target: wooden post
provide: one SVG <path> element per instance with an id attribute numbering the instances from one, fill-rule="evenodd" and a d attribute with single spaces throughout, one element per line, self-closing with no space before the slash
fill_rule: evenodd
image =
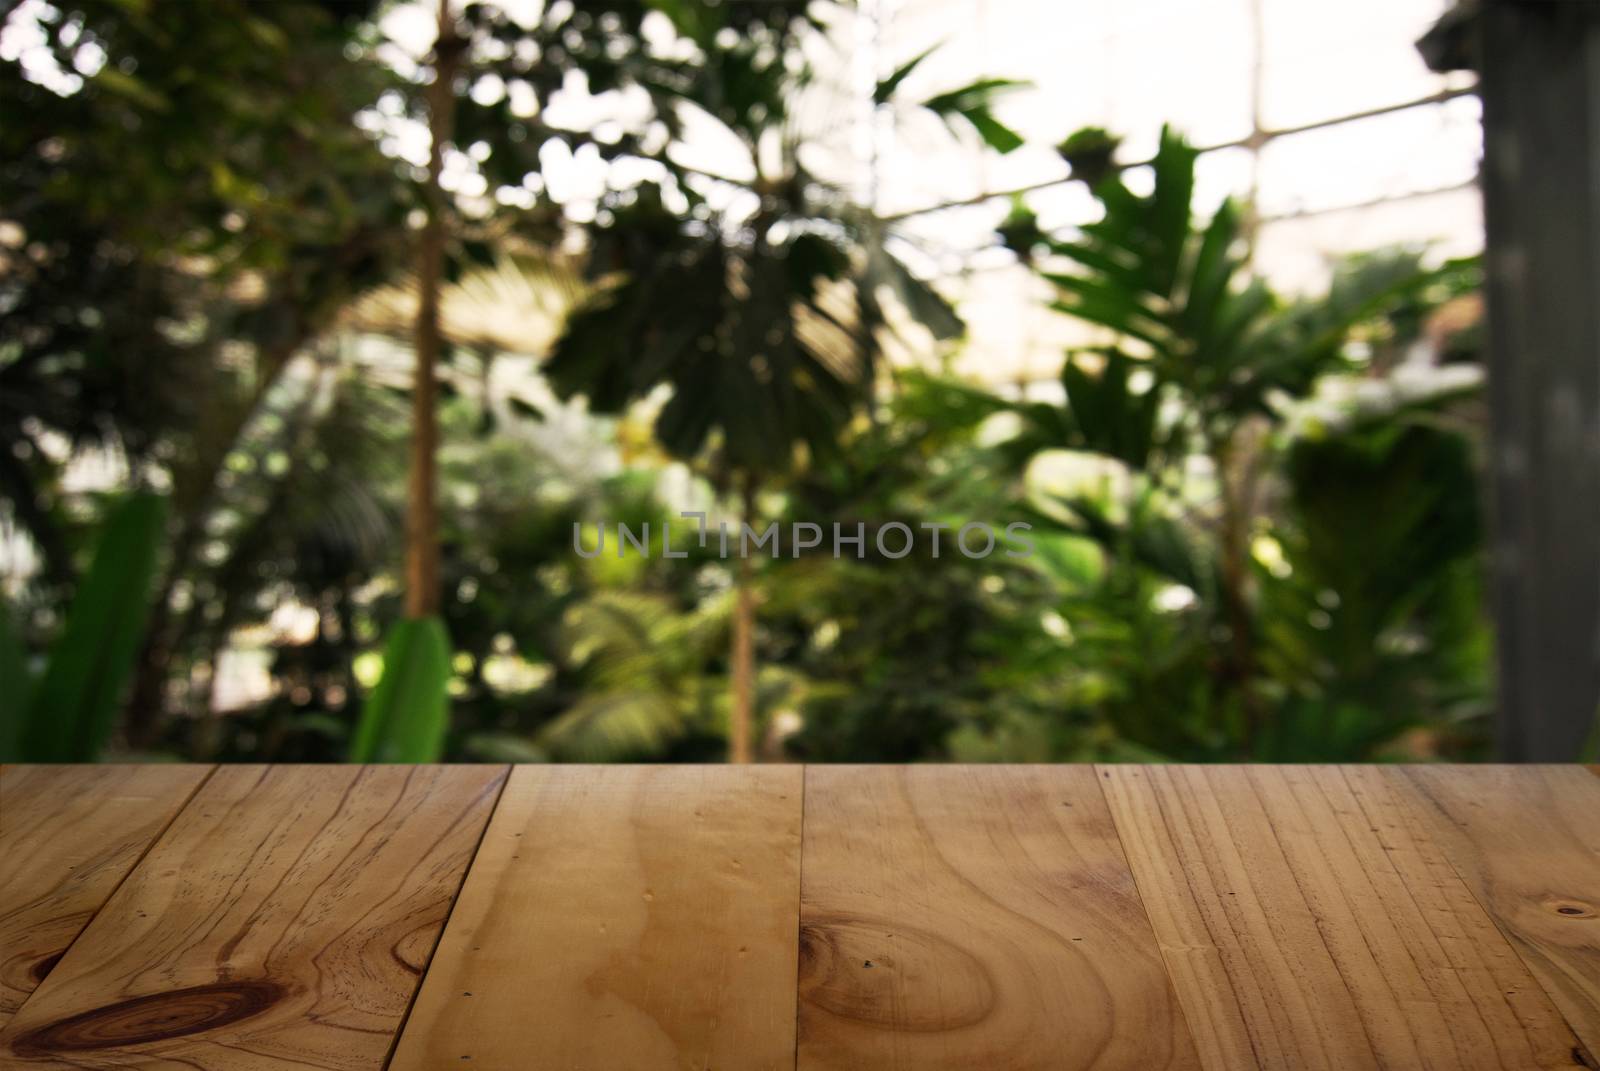
<path id="1" fill-rule="evenodd" d="M 1490 0 L 1454 10 L 1420 45 L 1435 69 L 1478 68 L 1484 107 L 1485 155 L 1483 169 L 1487 242 L 1493 577 L 1499 665 L 1499 750 L 1508 761 L 1570 761 L 1576 759 L 1600 717 L 1600 4 L 1518 0 Z"/>
<path id="2" fill-rule="evenodd" d="M 453 84 L 464 42 L 456 35 L 451 0 L 438 0 L 437 37 L 434 52 L 434 79 L 425 92 L 429 115 L 430 147 L 425 194 L 428 215 L 419 238 L 418 308 L 414 334 L 415 367 L 412 400 L 412 426 L 405 534 L 405 615 L 412 620 L 436 616 L 439 611 L 439 508 L 437 495 L 438 395 L 437 365 L 442 347 L 439 320 L 439 294 L 444 265 L 448 200 L 441 183 L 445 145 L 453 138 L 455 100 Z"/>
<path id="3" fill-rule="evenodd" d="M 756 610 L 752 561 L 745 553 L 741 528 L 737 542 L 738 559 L 735 576 L 736 601 L 732 626 L 732 645 L 730 659 L 731 694 L 730 705 L 729 762 L 743 765 L 754 761 L 753 736 L 755 697 L 755 670 L 754 637 Z M 741 525 L 756 527 L 756 489 L 754 479 L 747 471 L 740 478 Z"/>

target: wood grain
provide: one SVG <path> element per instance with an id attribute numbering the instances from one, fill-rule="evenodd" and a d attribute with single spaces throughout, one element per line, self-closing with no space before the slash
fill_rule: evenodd
<path id="1" fill-rule="evenodd" d="M 186 1068 L 237 1071 L 290 1067 L 380 1069 L 485 825 L 505 771 L 503 767 L 220 767 L 97 915 L 0 1037 L 5 1066 Z"/>
<path id="2" fill-rule="evenodd" d="M 1123 842 L 1204 1059 L 1209 1068 L 1360 1069 L 1578 1068 L 1577 1039 L 1438 847 L 1438 825 L 1406 805 L 1404 773 L 1389 767 L 1107 767 L 1100 771 Z"/>
<path id="3" fill-rule="evenodd" d="M 1452 862 L 1532 972 L 1550 994 L 1589 1051 L 1590 1067 L 1600 1067 L 1600 956 L 1600 782 L 1576 766 L 1494 766 L 1431 768 L 1418 766 L 1407 771 L 1420 805 L 1440 817 L 1442 845 Z"/>
<path id="4" fill-rule="evenodd" d="M 210 772 L 209 766 L 15 766 L 0 767 L 0 904 L 0 1028 L 5 1025 Z"/>
<path id="5" fill-rule="evenodd" d="M 1193 1046 L 1093 772 L 1089 767 L 808 767 L 801 909 L 802 927 L 798 1067 L 803 1070 L 998 1071 L 1198 1067 Z"/>
<path id="6" fill-rule="evenodd" d="M 519 767 L 512 775 L 396 1051 L 394 1071 L 464 1066 L 562 1071 L 651 1071 L 680 1068 L 755 1071 L 793 1067 L 802 776 L 799 767 Z"/>

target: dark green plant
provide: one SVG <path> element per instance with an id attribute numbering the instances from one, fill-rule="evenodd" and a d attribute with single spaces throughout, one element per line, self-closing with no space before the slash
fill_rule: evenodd
<path id="1" fill-rule="evenodd" d="M 932 113 L 953 126 L 958 119 L 972 128 L 986 145 L 1002 154 L 1010 152 L 1023 144 L 1022 138 L 993 115 L 993 105 L 1000 96 L 1029 87 L 1032 83 L 1004 78 L 981 78 L 961 87 L 941 92 L 920 102 L 918 106 Z M 942 45 L 934 45 L 892 70 L 890 75 L 876 83 L 872 98 L 875 108 L 892 107 L 898 103 L 897 93 L 906 79 Z"/>
<path id="2" fill-rule="evenodd" d="M 1195 757 L 1367 757 L 1424 718 L 1439 726 L 1471 711 L 1482 686 L 1479 607 L 1472 594 L 1477 502 L 1471 466 L 1456 465 L 1449 483 L 1457 511 L 1419 519 L 1386 496 L 1414 494 L 1413 506 L 1428 500 L 1417 485 L 1443 476 L 1409 469 L 1397 453 L 1361 479 L 1303 475 L 1320 448 L 1288 419 L 1328 375 L 1360 373 L 1356 338 L 1370 351 L 1454 292 L 1461 266 L 1424 272 L 1415 257 L 1368 257 L 1344 267 L 1323 298 L 1287 303 L 1249 275 L 1240 211 L 1227 202 L 1207 221 L 1192 216 L 1195 151 L 1167 132 L 1152 165 L 1154 188 L 1141 196 L 1114 174 L 1094 185 L 1104 217 L 1074 233 L 1032 243 L 1066 270 L 1041 260 L 1039 269 L 1059 290 L 1059 310 L 1114 332 L 1112 345 L 1069 355 L 1062 374 L 1063 404 L 997 403 L 1022 419 L 1019 433 L 1001 449 L 1015 471 L 1048 449 L 1076 451 L 1114 460 L 1126 468 L 1126 491 L 1045 498 L 1039 521 L 1096 541 L 1106 553 L 1103 574 L 1063 608 L 1077 635 L 1073 657 L 1110 674 L 1100 706 L 1124 738 L 1167 754 Z M 1361 586 L 1353 578 L 1373 566 L 1378 538 L 1383 553 L 1406 563 L 1406 583 Z M 1410 427 L 1404 443 L 1465 457 L 1458 431 Z M 1255 545 L 1262 536 L 1283 547 L 1282 577 L 1260 566 Z M 1383 644 L 1425 645 L 1436 658 L 1387 657 Z M 1337 601 L 1341 614 L 1327 626 L 1304 600 Z M 1289 650 L 1315 651 L 1324 663 L 1287 660 Z M 1375 417 L 1391 433 L 1403 413 Z M 1452 549 L 1423 546 L 1424 538 L 1449 538 Z M 1439 592 L 1433 604 L 1404 592 Z M 1348 645 L 1340 654 L 1329 649 L 1336 635 Z M 1209 475 L 1196 481 L 1196 460 Z"/>
<path id="3" fill-rule="evenodd" d="M 1103 128 L 1091 126 L 1078 129 L 1056 146 L 1056 151 L 1068 165 L 1071 177 L 1082 181 L 1092 189 L 1113 172 L 1115 154 L 1123 140 Z"/>
<path id="4" fill-rule="evenodd" d="M 393 627 L 384 653 L 384 673 L 362 711 L 348 759 L 355 762 L 430 762 L 440 758 L 449 718 L 448 684 L 450 677 L 450 645 L 442 623 L 437 617 L 403 620 Z"/>
<path id="5" fill-rule="evenodd" d="M 802 727 L 786 746 L 790 756 L 819 761 L 910 761 L 951 757 L 950 739 L 965 728 L 1055 710 L 1062 682 L 1053 640 L 1040 629 L 1041 615 L 1052 606 L 1052 591 L 1029 563 L 1003 556 L 971 560 L 952 548 L 953 531 L 975 517 L 1003 525 L 1015 517 L 1012 481 L 992 478 L 995 461 L 973 432 L 990 399 L 914 373 L 897 374 L 892 396 L 869 421 L 852 430 L 837 453 L 790 483 L 783 523 L 829 517 L 851 532 L 860 524 L 868 547 L 859 559 L 818 554 L 762 563 L 766 604 L 763 655 L 803 676 Z M 876 552 L 877 533 L 888 523 L 904 524 L 918 535 L 909 555 L 895 560 Z M 937 557 L 925 525 L 946 525 Z"/>
<path id="6" fill-rule="evenodd" d="M 596 268 L 622 275 L 575 316 L 545 370 L 562 396 L 584 395 L 597 412 L 615 413 L 666 386 L 671 390 L 655 421 L 655 434 L 668 453 L 696 463 L 745 520 L 754 523 L 760 492 L 835 454 L 841 435 L 870 400 L 881 361 L 885 290 L 942 340 L 962 329 L 949 305 L 888 250 L 884 225 L 802 168 L 793 107 L 811 72 L 785 64 L 811 20 L 783 6 L 675 4 L 668 9 L 680 33 L 694 41 L 706 58 L 679 86 L 683 99 L 722 123 L 749 156 L 757 204 L 746 218 L 720 218 L 687 189 L 688 218 L 670 211 L 655 186 L 615 199 L 595 240 Z M 734 622 L 732 753 L 741 761 L 751 757 L 755 596 L 753 568 L 740 564 Z M 942 117 L 960 116 L 993 143 L 1006 144 L 1008 133 L 987 111 L 991 96 L 1010 84 L 995 79 L 934 98 L 923 105 Z M 879 103 L 887 103 L 920 56 L 878 87 Z M 721 32 L 735 12 L 750 22 L 737 39 Z M 762 151 L 763 143 L 779 145 L 776 161 Z"/>
<path id="7" fill-rule="evenodd" d="M 1284 473 L 1288 486 L 1284 523 L 1277 528 L 1286 568 L 1259 577 L 1262 669 L 1284 687 L 1276 717 L 1267 721 L 1256 757 L 1278 761 L 1363 759 L 1407 729 L 1438 730 L 1487 714 L 1490 653 L 1483 611 L 1482 526 L 1477 475 L 1470 445 L 1461 435 L 1405 413 L 1372 418 L 1321 436 L 1296 438 L 1288 447 Z"/>
<path id="8" fill-rule="evenodd" d="M 1032 264 L 1037 247 L 1046 240 L 1046 236 L 1040 227 L 1037 216 L 1027 206 L 1021 195 L 1013 198 L 1011 209 L 996 230 L 1002 244 L 1014 253 L 1025 264 Z"/>
<path id="9" fill-rule="evenodd" d="M 398 80 L 363 47 L 365 6 L 293 1 L 264 6 L 235 2 L 181 5 L 153 20 L 138 6 L 100 0 L 73 0 L 35 12 L 46 43 L 29 64 L 53 63 L 64 73 L 100 65 L 70 92 L 39 85 L 21 61 L 0 61 L 0 203 L 32 255 L 0 276 L 1 301 L 13 312 L 0 331 L 0 454 L 20 463 L 4 474 L 6 493 L 65 589 L 57 519 L 64 514 L 57 472 L 63 457 L 38 429 L 65 434 L 68 451 L 105 445 L 121 449 L 135 472 L 148 465 L 170 478 L 173 531 L 129 701 L 127 732 L 135 746 L 149 746 L 160 731 L 173 655 L 187 645 L 174 595 L 204 567 L 204 548 L 233 450 L 300 352 L 328 328 L 351 295 L 386 278 L 404 256 L 412 183 L 355 118 Z"/>
<path id="10" fill-rule="evenodd" d="M 19 640 L 7 622 L 0 622 L 0 669 L 5 669 L 5 686 L 0 695 L 0 760 L 36 762 L 81 762 L 96 759 L 113 734 L 117 712 L 150 608 L 150 590 L 165 527 L 165 501 L 152 493 L 135 493 L 111 509 L 101 528 L 92 559 L 74 597 L 64 625 L 36 680 L 27 671 Z"/>

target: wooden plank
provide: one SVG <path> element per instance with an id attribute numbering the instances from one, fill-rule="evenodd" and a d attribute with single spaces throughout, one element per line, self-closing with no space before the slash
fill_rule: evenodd
<path id="1" fill-rule="evenodd" d="M 1404 774 L 1392 768 L 1216 767 L 1106 767 L 1101 774 L 1119 831 L 1207 1068 L 1366 1069 L 1578 1068 L 1575 1037 L 1438 848 L 1437 827 L 1403 804 Z"/>
<path id="2" fill-rule="evenodd" d="M 1441 842 L 1451 861 L 1588 1048 L 1591 1067 L 1600 1067 L 1600 956 L 1600 782 L 1576 766 L 1498 766 L 1431 768 L 1418 766 L 1407 771 L 1425 806 L 1440 816 Z"/>
<path id="3" fill-rule="evenodd" d="M 793 1067 L 802 779 L 800 767 L 520 767 L 513 773 L 391 1063 L 394 1071 L 456 1067 L 623 1071 L 688 1068 L 757 1071 Z"/>
<path id="4" fill-rule="evenodd" d="M 505 772 L 504 767 L 224 767 L 213 774 L 0 1035 L 0 1053 L 6 1066 L 266 1069 L 299 1066 L 339 1070 L 381 1068 L 485 824 Z"/>
<path id="5" fill-rule="evenodd" d="M 810 767 L 807 772 L 803 885 L 798 1068 L 928 1071 L 1191 1068 L 1199 1064 L 1093 771 L 1086 767 L 913 767 Z"/>
<path id="6" fill-rule="evenodd" d="M 11 766 L 0 767 L 0 922 L 0 1028 L 5 1025 L 210 772 L 210 766 L 166 765 L 122 766 Z"/>

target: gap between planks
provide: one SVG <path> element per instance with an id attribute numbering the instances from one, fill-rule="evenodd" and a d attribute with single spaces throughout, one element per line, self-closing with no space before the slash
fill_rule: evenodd
<path id="1" fill-rule="evenodd" d="M 422 987 L 444 933 L 448 929 L 462 890 L 481 849 L 483 840 L 510 779 L 511 769 L 507 768 L 505 776 L 500 779 L 494 800 L 489 806 L 488 814 L 450 901 L 449 907 L 406 1005 L 392 1036 L 381 1067 L 386 1071 L 391 1064 Z"/>
<path id="2" fill-rule="evenodd" d="M 402 1071 L 458 1066 L 636 1069 L 684 1067 L 776 1071 L 792 1067 L 797 938 L 793 917 L 800 842 L 800 767 L 771 765 L 746 767 L 666 766 L 519 767 L 512 773 L 389 1066 Z"/>
<path id="3" fill-rule="evenodd" d="M 306 1061 L 333 1070 L 380 1067 L 487 817 L 505 767 L 225 767 L 215 770 L 135 870 L 104 905 L 0 1038 L 13 1066 L 100 1068 L 186 1065 L 240 1071 Z"/>
<path id="4" fill-rule="evenodd" d="M 0 786 L 9 781 L 14 793 L 18 782 L 42 777 L 74 779 L 92 775 L 92 782 L 75 787 L 64 800 L 60 792 L 49 792 L 50 811 L 38 814 L 31 799 L 14 803 L 11 820 L 32 825 L 5 833 L 5 818 L 0 814 L 0 843 L 13 870 L 8 881 L 0 881 L 0 984 L 0 1030 L 26 1004 L 77 939 L 145 858 L 215 772 L 216 765 L 178 766 L 86 766 L 64 767 L 6 764 L 0 767 Z M 47 859 L 28 869 L 16 862 L 15 853 L 27 850 L 27 834 L 42 835 L 46 845 L 60 845 L 69 831 L 56 825 L 108 821 L 122 846 L 111 845 L 109 858 L 101 845 L 86 846 L 97 856 Z M 105 798 L 106 780 L 119 783 L 118 787 L 138 791 L 142 780 L 152 782 L 144 791 L 155 793 L 163 779 L 178 779 L 168 790 L 171 797 L 144 826 L 139 825 L 139 808 L 120 807 L 107 815 L 107 805 L 127 797 Z"/>
<path id="5" fill-rule="evenodd" d="M 1507 942 L 1505 912 L 1484 904 L 1464 873 L 1463 852 L 1441 815 L 1429 811 L 1406 770 L 1394 767 L 1106 767 L 1101 775 L 1141 891 L 1208 1068 L 1574 1068 L 1594 1066 L 1578 1037 L 1594 1020 L 1554 1005 L 1549 985 L 1521 948 Z M 1456 768 L 1436 771 L 1464 786 L 1474 774 Z M 1571 790 L 1600 789 L 1579 772 Z"/>
<path id="6" fill-rule="evenodd" d="M 801 764 L 800 787 L 800 840 L 797 852 L 797 879 L 795 883 L 795 942 L 796 946 L 794 999 L 795 1007 L 795 1019 L 792 1068 L 798 1070 L 800 1053 L 799 1010 L 799 994 L 803 965 L 798 954 L 802 937 L 804 881 L 805 877 L 805 843 L 806 811 L 810 764 Z"/>

